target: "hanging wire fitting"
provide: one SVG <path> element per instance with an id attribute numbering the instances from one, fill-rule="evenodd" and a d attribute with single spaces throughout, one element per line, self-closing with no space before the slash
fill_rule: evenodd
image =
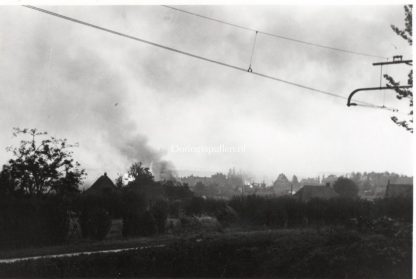
<path id="1" fill-rule="evenodd" d="M 248 67 L 248 72 L 250 72 L 251 74 L 252 70 L 252 62 L 254 54 L 256 43 L 256 42 L 258 31 L 256 31 L 255 34 L 255 36 L 253 45 L 251 54 L 249 68 Z"/>

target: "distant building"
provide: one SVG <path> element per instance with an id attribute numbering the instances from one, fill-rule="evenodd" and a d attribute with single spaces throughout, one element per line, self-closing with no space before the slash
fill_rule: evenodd
<path id="1" fill-rule="evenodd" d="M 405 197 L 413 197 L 413 185 L 411 184 L 390 184 L 390 182 L 389 180 L 386 189 L 385 196 L 386 198 Z"/>
<path id="2" fill-rule="evenodd" d="M 111 193 L 117 190 L 116 186 L 115 185 L 112 181 L 107 175 L 105 172 L 104 175 L 100 176 L 93 184 L 92 186 L 87 189 L 84 193 L 87 195 L 96 195 L 94 196 L 100 195 L 104 193 Z"/>
<path id="3" fill-rule="evenodd" d="M 306 185 L 296 192 L 294 196 L 300 200 L 305 202 L 315 198 L 327 200 L 333 198 L 338 197 L 338 195 L 327 183 L 326 187 L 325 185 Z"/>

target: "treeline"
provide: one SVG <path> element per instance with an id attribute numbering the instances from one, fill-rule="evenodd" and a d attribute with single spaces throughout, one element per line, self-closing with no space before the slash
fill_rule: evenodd
<path id="1" fill-rule="evenodd" d="M 212 199 L 195 195 L 186 183 L 175 181 L 156 181 L 148 168 L 139 163 L 133 164 L 128 171 L 130 181 L 124 185 L 119 177 L 116 182 L 116 186 L 104 189 L 95 193 L 80 192 L 79 186 L 85 173 L 72 158 L 71 152 L 66 149 L 72 147 L 66 141 L 48 137 L 38 142 L 37 138 L 46 135 L 34 129 L 17 129 L 15 134 L 29 136 L 29 140 L 22 140 L 18 148 L 11 149 L 14 156 L 3 168 L 0 173 L 0 248 L 11 248 L 62 244 L 76 237 L 77 230 L 84 239 L 101 240 L 106 237 L 114 219 L 122 219 L 122 237 L 150 236 L 165 233 L 168 218 L 175 219 L 170 222 L 172 226 L 180 225 L 186 228 L 199 228 L 198 218 L 204 218 L 205 223 L 219 222 L 222 227 L 228 226 L 274 228 L 340 226 L 366 231 L 393 235 L 406 230 L 412 219 L 412 198 L 381 199 L 373 201 L 360 200 L 356 195 L 340 195 L 344 198 L 325 200 L 313 199 L 303 203 L 293 195 L 279 196 L 269 196 L 249 195 L 240 193 L 228 200 L 222 199 Z M 243 177 L 231 171 L 228 177 L 217 175 L 217 179 L 224 180 L 238 184 L 243 182 Z M 333 189 L 338 189 L 336 182 Z M 79 225 L 81 230 L 75 228 Z"/>
<path id="2" fill-rule="evenodd" d="M 229 200 L 207 199 L 193 196 L 191 191 L 184 186 L 169 182 L 156 183 L 164 193 L 162 198 L 151 201 L 131 185 L 122 188 L 113 193 L 105 192 L 100 196 L 78 195 L 71 196 L 53 195 L 38 197 L 32 197 L 0 199 L 0 248 L 11 248 L 62 244 L 67 242 L 71 228 L 71 214 L 78 216 L 81 227 L 82 237 L 97 240 L 103 239 L 109 231 L 112 219 L 122 219 L 122 237 L 150 236 L 165 233 L 167 217 L 175 218 L 181 222 L 192 222 L 194 216 L 210 216 L 218 220 L 222 227 L 233 226 L 244 228 L 312 228 L 341 227 L 368 233 L 379 233 L 390 236 L 401 233 L 411 234 L 412 210 L 412 198 L 394 198 L 371 201 L 356 199 L 337 198 L 328 200 L 313 199 L 305 203 L 291 196 L 269 197 L 252 195 L 244 196 L 236 196 Z"/>
<path id="3" fill-rule="evenodd" d="M 33 246 L 40 246 L 61 244 L 79 236 L 79 231 L 83 238 L 98 240 L 104 239 L 110 229 L 112 219 L 122 219 L 123 225 L 123 237 L 148 236 L 160 233 L 164 233 L 167 216 L 178 216 L 179 209 L 183 207 L 189 212 L 188 206 L 175 197 L 182 195 L 182 201 L 190 200 L 186 204 L 191 204 L 192 192 L 185 187 L 172 185 L 168 182 L 159 184 L 161 190 L 167 194 L 160 198 L 151 202 L 146 200 L 146 196 L 130 186 L 113 192 L 105 192 L 100 195 L 91 196 L 79 193 L 68 195 L 53 194 L 34 196 L 9 195 L 0 197 L 0 248 L 15 248 Z M 0 182 L 0 187 L 4 186 Z"/>
<path id="4" fill-rule="evenodd" d="M 359 194 L 368 198 L 384 197 L 386 186 L 389 182 L 393 184 L 412 184 L 413 178 L 408 176 L 387 172 L 356 172 L 348 173 L 342 176 L 332 175 L 325 175 L 314 177 L 310 177 L 299 179 L 295 174 L 289 179 L 284 173 L 280 173 L 271 185 L 267 185 L 263 182 L 259 183 L 252 182 L 248 176 L 241 172 L 237 172 L 231 168 L 227 174 L 217 173 L 208 177 L 189 176 L 180 178 L 180 181 L 189 185 L 193 192 L 198 196 L 202 196 L 214 198 L 230 198 L 233 196 L 242 194 L 271 195 L 285 195 L 298 190 L 305 185 L 333 185 L 339 178 L 344 177 L 350 179 L 357 185 Z"/>
<path id="5" fill-rule="evenodd" d="M 402 198 L 378 199 L 374 201 L 370 201 L 359 199 L 335 198 L 327 200 L 317 199 L 313 199 L 307 202 L 303 202 L 290 196 L 274 197 L 264 197 L 252 195 L 235 197 L 230 200 L 229 204 L 238 214 L 241 223 L 245 225 L 270 227 L 275 228 L 306 227 L 311 226 L 315 227 L 334 226 L 347 226 L 370 231 L 379 223 L 385 222 L 387 226 L 395 226 L 396 222 L 411 224 L 412 220 L 412 198 Z"/>
<path id="6" fill-rule="evenodd" d="M 197 196 L 202 196 L 216 198 L 230 198 L 235 195 L 241 194 L 242 191 L 245 185 L 245 180 L 249 179 L 244 173 L 238 172 L 234 169 L 230 169 L 227 174 L 219 173 L 214 174 L 208 177 L 201 177 L 192 175 L 187 177 L 182 177 L 178 179 L 181 183 L 187 184 Z"/>

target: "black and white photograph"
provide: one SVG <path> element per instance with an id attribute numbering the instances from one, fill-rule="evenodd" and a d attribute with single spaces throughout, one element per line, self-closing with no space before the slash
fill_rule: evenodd
<path id="1" fill-rule="evenodd" d="M 0 278 L 78 277 L 91 278 L 150 277 L 155 278 L 260 278 L 340 278 L 345 279 L 412 278 L 413 228 L 413 119 L 412 4 L 403 2 L 281 3 L 247 1 L 228 4 L 217 2 L 181 2 L 167 1 L 163 2 L 86 3 L 27 1 L 13 1 L 0 5 Z"/>

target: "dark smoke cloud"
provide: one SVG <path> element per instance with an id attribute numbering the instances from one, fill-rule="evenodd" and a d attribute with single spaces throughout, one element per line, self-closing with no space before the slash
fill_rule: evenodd
<path id="1" fill-rule="evenodd" d="M 151 167 L 152 172 L 157 180 L 162 179 L 172 179 L 175 175 L 173 164 L 163 160 L 163 153 L 151 147 L 146 136 L 138 132 L 137 124 L 131 119 L 127 110 L 122 104 L 117 106 L 124 101 L 123 94 L 128 90 L 123 84 L 123 79 L 120 75 L 101 59 L 93 54 L 85 51 L 78 51 L 75 59 L 75 63 L 69 63 L 70 66 L 63 68 L 64 76 L 68 78 L 69 83 L 83 84 L 85 88 L 90 87 L 91 93 L 99 93 L 88 100 L 94 113 L 95 122 L 92 128 L 100 130 L 101 134 L 111 147 L 116 149 L 127 164 L 135 162 L 141 162 L 146 166 Z M 81 81 L 88 75 L 97 76 L 97 80 L 89 80 Z M 84 74 L 77 75 L 80 71 Z M 81 67 L 78 62 L 82 62 Z"/>
<path id="2" fill-rule="evenodd" d="M 91 179 L 105 171 L 115 172 L 116 170 L 104 169 L 118 164 L 118 171 L 126 171 L 130 164 L 142 161 L 144 165 L 152 167 L 152 171 L 156 179 L 168 179 L 175 175 L 173 164 L 162 159 L 164 154 L 151 147 L 146 136 L 139 132 L 138 126 L 131 118 L 126 102 L 129 88 L 126 84 L 126 79 L 118 70 L 116 61 L 108 57 L 97 49 L 75 43 L 68 44 L 73 38 L 70 30 L 66 30 L 66 36 L 58 36 L 55 30 L 50 31 L 41 28 L 49 18 L 42 18 L 38 21 L 34 21 L 32 27 L 27 27 L 34 32 L 25 41 L 32 49 L 9 54 L 6 49 L 2 65 L 9 64 L 10 68 L 16 69 L 13 78 L 6 80 L 3 84 L 19 84 L 19 90 L 11 90 L 18 93 L 11 105 L 3 108 L 11 113 L 20 106 L 25 108 L 26 113 L 17 114 L 16 118 L 11 121 L 12 126 L 26 127 L 31 126 L 48 131 L 52 136 L 67 137 L 72 141 L 78 141 L 81 147 L 87 148 L 93 146 L 95 142 L 101 142 L 101 152 L 104 159 L 109 160 L 105 153 L 110 153 L 118 163 L 96 161 L 93 165 L 87 166 L 87 171 L 92 175 Z M 4 38 L 12 40 L 17 40 L 22 38 Z M 23 79 L 24 83 L 18 81 Z"/>
<path id="3" fill-rule="evenodd" d="M 126 138 L 122 137 L 121 140 L 110 138 L 111 141 L 117 146 L 123 157 L 127 158 L 131 162 L 142 162 L 145 166 L 150 167 L 153 174 L 156 180 L 174 180 L 177 175 L 173 163 L 165 160 L 163 160 L 163 152 L 154 150 L 148 143 L 148 140 L 145 136 L 140 134 L 135 134 L 137 135 Z"/>

